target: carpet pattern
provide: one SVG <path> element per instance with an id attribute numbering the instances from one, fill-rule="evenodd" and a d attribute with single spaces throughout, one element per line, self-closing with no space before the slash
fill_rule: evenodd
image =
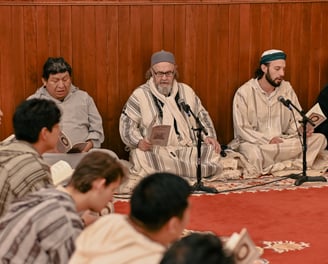
<path id="1" fill-rule="evenodd" d="M 288 175 L 302 175 L 302 171 L 288 171 L 282 172 L 278 175 L 267 175 L 256 178 L 250 179 L 230 179 L 221 181 L 209 182 L 203 180 L 204 185 L 209 186 L 216 188 L 219 193 L 233 193 L 252 192 L 261 191 L 259 192 L 274 190 L 293 190 L 301 188 L 319 188 L 327 185 L 327 182 L 310 182 L 312 176 L 323 176 L 328 182 L 328 173 L 326 172 L 324 173 L 321 171 L 312 170 L 307 172 L 307 174 L 309 181 L 305 182 L 299 186 L 295 186 L 295 179 L 289 177 Z"/>
<path id="2" fill-rule="evenodd" d="M 294 179 L 271 175 L 252 179 L 226 180 L 221 182 L 209 183 L 218 190 L 220 194 L 193 194 L 191 198 L 191 219 L 183 235 L 193 232 L 211 232 L 217 234 L 225 241 L 233 232 L 240 232 L 242 228 L 247 228 L 248 231 L 261 254 L 261 259 L 259 263 L 276 263 L 299 264 L 306 263 L 321 264 L 328 263 L 326 251 L 326 243 L 328 236 L 328 227 L 325 222 L 328 217 L 328 205 L 326 201 L 328 196 L 328 182 L 306 182 L 299 186 L 294 185 Z M 128 197 L 117 196 L 114 210 L 119 213 L 129 213 Z M 319 175 L 314 171 L 307 173 L 308 176 Z M 328 179 L 328 172 L 322 175 Z"/>

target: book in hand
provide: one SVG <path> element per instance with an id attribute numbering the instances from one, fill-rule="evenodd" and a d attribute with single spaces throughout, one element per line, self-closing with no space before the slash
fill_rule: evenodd
<path id="1" fill-rule="evenodd" d="M 62 131 L 61 131 L 59 135 L 59 138 L 57 144 L 57 148 L 58 152 L 63 153 L 81 153 L 88 143 L 89 142 L 83 142 L 72 145 L 72 143 L 66 134 Z"/>
<path id="2" fill-rule="evenodd" d="M 327 118 L 322 111 L 320 106 L 319 103 L 316 103 L 306 114 L 307 117 L 313 122 L 314 126 L 313 125 L 314 129 L 316 127 L 326 120 Z"/>
<path id="3" fill-rule="evenodd" d="M 150 142 L 154 145 L 165 146 L 167 146 L 168 141 L 170 133 L 171 127 L 170 125 L 155 125 L 150 128 L 149 137 Z"/>
<path id="4" fill-rule="evenodd" d="M 50 166 L 51 175 L 53 182 L 55 186 L 61 185 L 66 183 L 70 180 L 71 176 L 74 171 L 74 170 L 70 165 L 69 163 L 63 160 L 59 160 L 59 161 Z"/>
<path id="5" fill-rule="evenodd" d="M 227 241 L 224 246 L 229 255 L 233 255 L 236 264 L 248 264 L 252 263 L 256 260 L 258 260 L 260 255 L 259 251 L 252 240 L 247 230 L 248 229 L 243 228 L 241 232 L 239 234 L 237 233 L 233 233 L 229 239 Z"/>

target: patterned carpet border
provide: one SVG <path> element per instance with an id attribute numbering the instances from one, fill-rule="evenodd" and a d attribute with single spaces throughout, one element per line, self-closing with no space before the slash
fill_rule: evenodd
<path id="1" fill-rule="evenodd" d="M 248 192 L 263 192 L 272 191 L 291 190 L 295 190 L 301 188 L 305 189 L 312 188 L 319 188 L 328 187 L 328 182 L 315 182 L 308 181 L 298 186 L 295 185 L 295 179 L 288 178 L 287 176 L 274 176 L 271 175 L 267 176 L 262 176 L 258 178 L 253 179 L 223 180 L 225 181 L 208 182 L 210 183 L 204 182 L 204 185 L 216 188 L 219 194 L 239 193 Z M 328 181 L 328 172 L 322 175 Z M 310 180 L 312 176 L 308 176 Z"/>
<path id="2" fill-rule="evenodd" d="M 284 190 L 292 190 L 314 188 L 321 188 L 328 187 L 328 182 L 305 182 L 299 186 L 295 186 L 295 179 L 288 178 L 285 176 L 277 176 L 267 175 L 252 179 L 231 179 L 219 181 L 211 182 L 202 181 L 203 185 L 207 187 L 213 187 L 219 192 L 216 194 L 223 194 L 227 195 L 231 193 L 256 192 L 281 191 Z M 120 200 L 124 201 L 129 199 L 131 194 L 125 193 L 114 194 L 114 200 Z M 194 192 L 194 195 L 213 195 L 212 193 L 200 192 Z M 328 172 L 320 175 L 328 180 Z M 316 174 L 313 172 L 306 175 L 310 176 L 308 177 L 321 174 Z"/>

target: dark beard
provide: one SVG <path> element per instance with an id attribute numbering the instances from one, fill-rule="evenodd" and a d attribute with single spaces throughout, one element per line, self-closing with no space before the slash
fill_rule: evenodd
<path id="1" fill-rule="evenodd" d="M 274 82 L 274 79 L 273 81 L 271 77 L 267 72 L 265 75 L 266 80 L 271 84 L 269 85 L 272 85 L 274 87 L 279 87 L 281 83 L 282 82 L 278 83 Z"/>

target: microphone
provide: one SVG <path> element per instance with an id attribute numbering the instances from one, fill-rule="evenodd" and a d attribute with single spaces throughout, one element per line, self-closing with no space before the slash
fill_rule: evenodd
<path id="1" fill-rule="evenodd" d="M 198 129 L 202 130 L 207 137 L 208 134 L 205 127 L 201 124 L 201 122 L 197 116 L 195 116 L 195 115 L 188 104 L 185 103 L 184 99 L 180 98 L 178 101 L 179 106 L 187 113 L 188 117 L 193 116 L 196 122 L 199 127 Z M 193 130 L 195 130 L 194 128 Z"/>
<path id="2" fill-rule="evenodd" d="M 291 101 L 288 99 L 286 100 L 283 96 L 279 96 L 278 98 L 278 102 L 279 101 L 285 106 L 291 110 L 290 103 L 291 105 Z"/>
<path id="3" fill-rule="evenodd" d="M 181 107 L 188 115 L 189 117 L 190 115 L 190 107 L 189 105 L 185 103 L 184 99 L 180 98 L 178 101 L 178 103 Z"/>

